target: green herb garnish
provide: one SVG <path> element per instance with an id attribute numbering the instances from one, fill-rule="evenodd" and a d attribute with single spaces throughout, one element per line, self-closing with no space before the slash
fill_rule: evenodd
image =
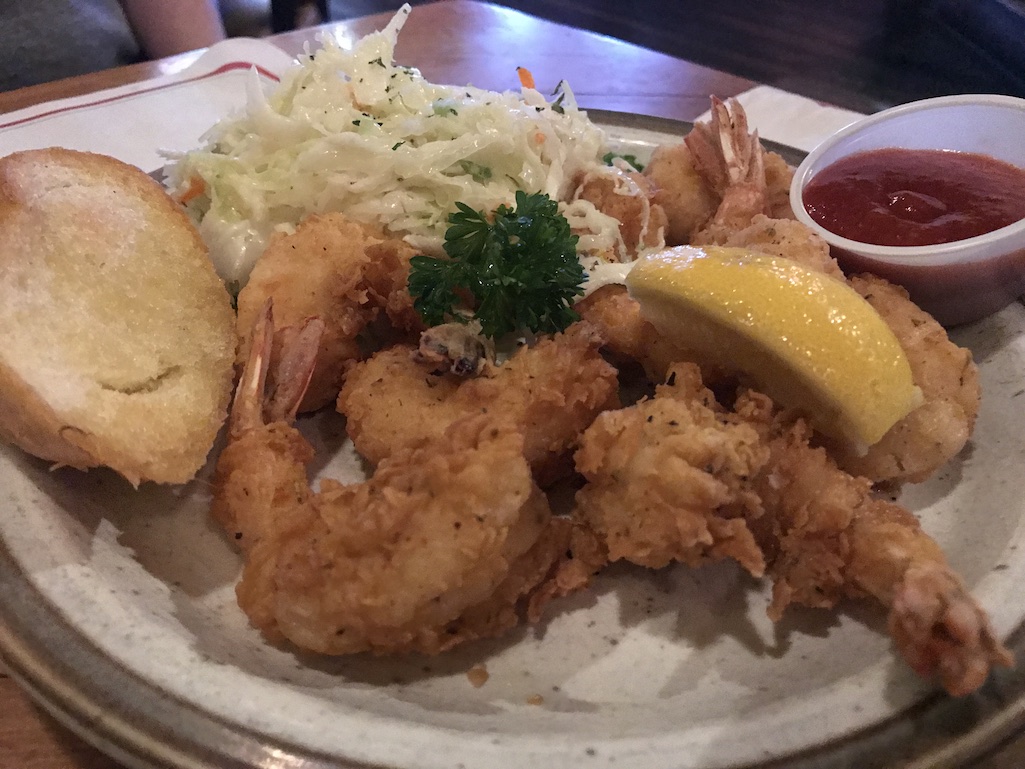
<path id="1" fill-rule="evenodd" d="M 512 332 L 553 333 L 564 329 L 579 317 L 571 305 L 572 299 L 583 293 L 582 285 L 586 276 L 576 254 L 577 235 L 572 234 L 569 223 L 558 211 L 558 204 L 545 194 L 527 194 L 518 190 L 514 209 L 502 204 L 491 218 L 462 203 L 456 203 L 458 211 L 449 216 L 444 248 L 449 260 L 422 256 L 413 257 L 408 285 L 416 309 L 428 325 L 470 320 L 463 299 L 470 298 L 472 314 L 480 323 L 484 334 L 493 338 Z"/>
<path id="2" fill-rule="evenodd" d="M 463 173 L 470 175 L 474 182 L 481 184 L 490 180 L 493 175 L 491 168 L 469 160 L 460 160 L 458 164 Z"/>
<path id="3" fill-rule="evenodd" d="M 635 169 L 638 171 L 644 171 L 644 164 L 642 164 L 634 154 L 623 154 L 610 151 L 603 156 L 603 163 L 611 166 L 616 158 L 622 159 L 631 165 Z"/>
<path id="4" fill-rule="evenodd" d="M 447 103 L 443 101 L 437 101 L 432 106 L 432 111 L 435 116 L 458 116 L 458 111 L 451 103 Z"/>

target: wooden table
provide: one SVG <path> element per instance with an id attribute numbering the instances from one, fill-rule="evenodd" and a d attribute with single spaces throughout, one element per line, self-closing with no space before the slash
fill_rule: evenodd
<path id="1" fill-rule="evenodd" d="M 432 81 L 457 84 L 470 83 L 480 87 L 504 90 L 515 86 L 515 67 L 531 69 L 542 92 L 551 92 L 559 80 L 567 79 L 584 108 L 600 108 L 690 120 L 707 110 L 709 94 L 732 96 L 754 85 L 751 81 L 634 46 L 614 39 L 540 20 L 514 11 L 468 0 L 446 0 L 415 8 L 400 41 L 395 59 L 417 67 Z M 5 769 L 122 769 L 120 764 L 96 751 L 29 702 L 10 678 L 0 672 L 0 768 Z M 194 53 L 149 62 L 0 94 L 0 113 L 43 102 L 143 80 L 181 69 L 197 57 Z M 390 13 L 329 25 L 354 37 L 380 28 L 390 17 Z M 316 27 L 273 36 L 269 39 L 293 55 L 316 36 Z M 1025 746 L 1015 745 L 985 765 L 987 769 L 1010 769 L 1025 766 Z"/>
<path id="2" fill-rule="evenodd" d="M 502 90 L 518 87 L 514 68 L 521 66 L 531 69 L 542 92 L 551 92 L 560 80 L 568 80 L 582 106 L 691 120 L 708 108 L 708 94 L 730 96 L 753 86 L 753 82 L 600 35 L 555 24 L 508 9 L 467 0 L 444 0 L 414 8 L 399 42 L 396 60 L 419 68 L 427 79 L 438 83 L 467 84 Z M 139 81 L 178 70 L 197 57 L 193 53 L 157 60 L 0 94 L 0 113 L 43 102 Z M 356 37 L 380 28 L 392 15 L 383 14 L 275 35 L 268 38 L 289 53 L 296 54 L 323 28 L 335 28 Z"/>

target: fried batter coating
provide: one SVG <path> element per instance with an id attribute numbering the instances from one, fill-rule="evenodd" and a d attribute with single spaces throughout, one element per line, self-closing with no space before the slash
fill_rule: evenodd
<path id="1" fill-rule="evenodd" d="M 693 355 L 658 332 L 652 324 L 642 317 L 639 304 L 630 297 L 625 286 L 617 284 L 609 284 L 598 289 L 577 303 L 575 307 L 582 320 L 598 328 L 605 341 L 603 348 L 617 365 L 632 361 L 640 364 L 651 381 L 658 383 L 664 380 L 673 363 L 692 360 Z"/>
<path id="2" fill-rule="evenodd" d="M 346 485 L 324 479 L 317 494 L 309 486 L 305 468 L 313 458 L 312 448 L 290 424 L 303 389 L 266 381 L 270 352 L 270 315 L 262 315 L 254 335 L 254 344 L 233 410 L 229 442 L 217 463 L 212 514 L 237 541 L 245 557 L 244 575 L 237 589 L 239 603 L 254 625 L 273 639 L 287 639 L 302 648 L 325 654 L 410 652 L 438 653 L 465 641 L 499 634 L 526 618 L 536 619 L 546 601 L 584 585 L 604 556 L 592 537 L 566 520 L 555 520 L 522 455 L 523 436 L 510 423 L 476 415 L 455 422 L 440 436 L 395 451 L 365 483 Z M 285 369 L 302 380 L 308 378 L 319 340 L 305 330 L 289 337 L 297 344 L 284 350 Z M 288 397 L 265 398 L 265 393 L 289 393 Z"/>
<path id="3" fill-rule="evenodd" d="M 598 353 L 602 339 L 592 326 L 578 322 L 562 333 L 523 348 L 501 366 L 487 366 L 483 375 L 470 379 L 432 372 L 432 367 L 416 362 L 412 346 L 399 345 L 380 352 L 351 369 L 338 398 L 338 409 L 346 416 L 347 430 L 359 454 L 375 465 L 401 448 L 420 443 L 424 438 L 441 435 L 451 423 L 468 414 L 488 414 L 492 419 L 510 418 L 524 434 L 524 454 L 543 486 L 563 474 L 567 458 L 575 446 L 579 435 L 601 411 L 619 406 L 617 371 Z"/>
<path id="4" fill-rule="evenodd" d="M 653 201 L 663 209 L 667 218 L 665 234 L 666 244 L 672 246 L 689 244 L 694 233 L 712 217 L 720 201 L 711 186 L 695 167 L 692 152 L 683 141 L 676 144 L 662 145 L 656 148 L 643 173 L 655 186 Z"/>
<path id="5" fill-rule="evenodd" d="M 760 504 L 749 483 L 769 457 L 756 430 L 745 424 L 726 424 L 719 416 L 712 393 L 703 387 L 697 366 L 684 363 L 673 368 L 669 384 L 659 387 L 655 399 L 643 401 L 629 408 L 602 413 L 585 433 L 575 457 L 577 468 L 588 482 L 577 494 L 574 514 L 589 525 L 607 545 L 611 561 L 621 559 L 657 569 L 677 560 L 694 566 L 708 560 L 733 557 L 755 576 L 762 576 L 766 563 L 746 521 L 761 514 Z"/>
<path id="6" fill-rule="evenodd" d="M 721 244 L 730 234 L 747 226 L 757 213 L 776 219 L 788 219 L 794 217 L 789 201 L 789 189 L 793 171 L 782 157 L 763 148 L 755 131 L 749 133 L 745 111 L 735 100 L 725 103 L 713 96 L 710 122 L 696 124 L 680 144 L 659 147 L 643 172 L 655 185 L 654 201 L 664 209 L 667 218 L 666 241 L 668 245 L 703 244 Z"/>
<path id="7" fill-rule="evenodd" d="M 619 230 L 623 252 L 608 255 L 613 261 L 631 261 L 642 251 L 664 247 L 665 243 L 666 215 L 661 205 L 654 201 L 656 188 L 648 178 L 637 172 L 608 168 L 605 173 L 589 175 L 580 185 L 575 194 L 574 198 L 588 201 L 599 211 L 615 219 L 620 223 Z"/>
<path id="8" fill-rule="evenodd" d="M 916 516 L 895 503 L 872 497 L 870 481 L 842 471 L 823 449 L 809 446 L 810 429 L 803 422 L 774 417 L 771 404 L 763 395 L 742 395 L 738 409 L 743 419 L 761 432 L 770 449 L 770 458 L 753 484 L 764 506 L 764 514 L 750 523 L 770 563 L 769 571 L 775 581 L 770 616 L 777 620 L 790 603 L 831 608 L 840 598 L 871 596 L 889 609 L 889 630 L 899 652 L 916 671 L 925 676 L 936 675 L 950 694 L 964 695 L 981 686 L 992 667 L 1013 664 L 1012 656 L 996 637 L 984 610 L 975 603 L 958 575 L 949 566 L 937 543 L 923 530 Z"/>
<path id="9" fill-rule="evenodd" d="M 302 221 L 292 234 L 275 234 L 238 297 L 239 363 L 245 362 L 249 354 L 251 329 L 266 300 L 271 297 L 281 328 L 295 327 L 311 316 L 324 319 L 325 328 L 313 377 L 300 411 L 312 411 L 334 401 L 339 389 L 346 366 L 367 356 L 359 336 L 382 309 L 396 326 L 405 330 L 418 330 L 418 320 L 406 287 L 410 259 L 416 251 L 399 239 L 384 236 L 380 231 L 333 213 L 311 216 Z M 281 339 L 275 343 L 275 356 L 280 349 Z"/>
<path id="10" fill-rule="evenodd" d="M 790 189 L 795 171 L 779 153 L 768 151 L 763 151 L 763 162 L 766 186 L 767 209 L 769 217 L 776 220 L 793 220 L 794 216 L 790 201 Z"/>
<path id="11" fill-rule="evenodd" d="M 821 237 L 796 220 L 772 218 L 760 213 L 752 217 L 749 224 L 738 230 L 729 232 L 718 245 L 743 248 L 759 253 L 791 259 L 810 269 L 844 280 L 844 275 L 835 259 L 831 256 L 829 246 Z"/>
<path id="12" fill-rule="evenodd" d="M 588 483 L 578 492 L 574 515 L 591 527 L 607 545 L 610 557 L 659 568 L 676 559 L 693 564 L 712 558 L 733 557 L 756 576 L 765 571 L 775 582 L 768 616 L 778 621 L 790 603 L 827 608 L 846 598 L 873 598 L 889 610 L 889 631 L 899 652 L 922 676 L 936 675 L 950 694 L 963 695 L 981 686 L 992 667 L 1011 665 L 1012 656 L 996 637 L 988 619 L 914 515 L 897 504 L 873 497 L 871 481 L 844 473 L 823 448 L 809 445 L 812 432 L 805 422 L 775 408 L 770 398 L 752 391 L 742 391 L 729 411 L 702 385 L 699 369 L 691 363 L 673 367 L 669 384 L 658 388 L 653 399 L 599 417 L 585 434 L 575 460 Z"/>
<path id="13" fill-rule="evenodd" d="M 861 275 L 850 278 L 850 285 L 874 307 L 895 334 L 908 359 L 915 384 L 923 391 L 924 403 L 899 422 L 862 456 L 843 446 L 830 447 L 842 467 L 853 474 L 866 476 L 874 481 L 892 484 L 924 481 L 961 451 L 971 437 L 980 406 L 981 392 L 977 367 L 970 351 L 955 344 L 938 322 L 912 302 L 903 288 L 871 275 Z"/>

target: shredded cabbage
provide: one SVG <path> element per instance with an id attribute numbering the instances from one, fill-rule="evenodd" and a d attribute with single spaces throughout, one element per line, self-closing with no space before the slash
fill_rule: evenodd
<path id="1" fill-rule="evenodd" d="M 477 210 L 494 210 L 499 204 L 512 204 L 516 191 L 541 192 L 568 204 L 578 178 L 602 165 L 606 134 L 580 111 L 568 86 L 563 85 L 552 103 L 534 88 L 500 93 L 475 88 L 431 84 L 415 69 L 393 64 L 396 39 L 411 9 L 406 4 L 384 29 L 359 40 L 348 50 L 329 34 L 321 34 L 319 50 L 305 52 L 269 95 L 265 95 L 254 73 L 244 113 L 222 120 L 205 134 L 203 147 L 181 154 L 167 168 L 170 190 L 180 196 L 200 177 L 206 190 L 188 204 L 224 280 L 243 283 L 273 231 L 291 229 L 307 214 L 338 211 L 360 221 L 380 224 L 427 253 L 439 253 L 448 218 L 458 200 Z M 569 213 L 581 221 L 615 233 L 615 222 L 577 201 Z M 596 239 L 606 244 L 613 234 Z"/>

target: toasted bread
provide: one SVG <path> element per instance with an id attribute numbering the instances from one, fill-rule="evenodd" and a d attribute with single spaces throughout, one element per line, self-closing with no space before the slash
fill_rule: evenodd
<path id="1" fill-rule="evenodd" d="M 202 467 L 225 416 L 232 384 L 235 337 L 230 297 L 214 270 L 199 234 L 179 205 L 145 172 L 110 157 L 56 148 L 16 153 L 0 159 L 0 436 L 42 459 L 79 468 L 109 466 L 132 482 L 185 483 Z"/>

